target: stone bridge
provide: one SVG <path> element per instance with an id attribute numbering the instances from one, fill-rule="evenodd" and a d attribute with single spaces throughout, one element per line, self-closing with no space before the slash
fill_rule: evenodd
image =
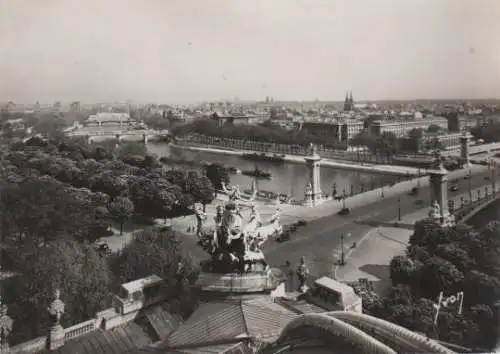
<path id="1" fill-rule="evenodd" d="M 489 205 L 496 201 L 500 197 L 499 190 L 495 191 L 489 186 L 485 186 L 483 191 L 481 193 L 481 189 L 474 191 L 471 195 L 471 200 L 467 200 L 461 197 L 460 204 L 455 207 L 450 208 L 451 214 L 453 214 L 455 218 L 456 223 L 459 224 L 464 223 L 468 220 L 473 216 Z"/>
<path id="2" fill-rule="evenodd" d="M 147 144 L 150 137 L 164 136 L 168 135 L 168 131 L 163 131 L 147 129 L 135 130 L 129 129 L 131 130 L 116 129 L 104 131 L 102 130 L 97 130 L 82 129 L 78 130 L 69 131 L 66 135 L 73 137 L 86 137 L 86 138 L 90 144 L 94 138 L 99 137 L 113 137 L 120 141 L 126 136 L 141 136 L 144 143 Z"/>
<path id="3" fill-rule="evenodd" d="M 305 314 L 298 317 L 289 322 L 282 331 L 276 343 L 278 345 L 282 345 L 295 338 L 303 336 L 308 332 L 313 332 L 319 336 L 333 341 L 348 342 L 362 353 L 394 354 L 403 352 L 412 353 L 437 353 L 450 354 L 455 353 L 437 342 L 422 335 L 390 322 L 365 314 L 343 311 L 335 311 L 316 314 Z"/>

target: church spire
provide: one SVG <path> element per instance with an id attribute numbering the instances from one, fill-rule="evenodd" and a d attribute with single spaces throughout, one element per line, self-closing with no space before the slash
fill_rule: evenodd
<path id="1" fill-rule="evenodd" d="M 345 111 L 349 111 L 351 110 L 349 97 L 349 93 L 346 91 L 345 101 L 344 102 L 344 106 L 343 110 Z"/>

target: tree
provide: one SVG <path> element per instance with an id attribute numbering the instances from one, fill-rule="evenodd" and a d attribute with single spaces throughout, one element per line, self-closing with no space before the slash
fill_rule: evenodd
<path id="1" fill-rule="evenodd" d="M 171 299 L 176 298 L 183 313 L 188 313 L 194 308 L 194 294 L 191 290 L 191 285 L 196 281 L 198 273 L 198 269 L 194 266 L 190 257 L 182 253 L 182 246 L 181 242 L 174 232 L 167 228 L 152 227 L 142 230 L 136 233 L 134 240 L 129 244 L 117 258 L 113 260 L 111 266 L 114 274 L 121 283 L 149 276 L 153 274 L 157 275 L 163 279 L 166 283 L 165 294 Z"/>
<path id="2" fill-rule="evenodd" d="M 199 176 L 194 172 L 190 172 L 186 180 L 186 192 L 192 195 L 195 202 L 202 203 L 204 210 L 207 203 L 208 205 L 214 198 L 214 189 L 212 183 L 208 177 L 204 176 Z"/>
<path id="3" fill-rule="evenodd" d="M 101 223 L 95 212 L 95 204 L 92 200 L 91 193 L 82 193 L 78 190 L 67 186 L 47 176 L 41 177 L 27 177 L 11 183 L 7 182 L 0 185 L 0 212 L 2 219 L 4 235 L 8 236 L 11 241 L 20 244 L 29 244 L 44 245 L 52 240 L 74 238 L 81 240 L 92 239 L 92 235 L 94 226 Z"/>
<path id="4" fill-rule="evenodd" d="M 421 129 L 416 128 L 411 130 L 408 133 L 409 141 L 409 145 L 408 147 L 413 151 L 417 152 L 421 149 L 421 145 L 423 136 L 423 130 Z"/>
<path id="5" fill-rule="evenodd" d="M 124 159 L 130 156 L 136 156 L 145 157 L 148 153 L 146 145 L 142 143 L 132 142 L 127 142 L 129 143 L 124 143 L 120 144 L 117 150 L 117 157 L 120 159 Z"/>
<path id="6" fill-rule="evenodd" d="M 126 192 L 127 188 L 126 180 L 112 171 L 108 170 L 104 170 L 104 171 L 98 174 L 94 174 L 89 181 L 89 187 L 95 192 L 101 192 L 106 194 L 113 198 L 123 195 Z"/>
<path id="7" fill-rule="evenodd" d="M 206 167 L 206 176 L 211 182 L 217 194 L 217 190 L 222 189 L 222 183 L 228 185 L 230 181 L 229 173 L 224 167 L 218 164 L 211 164 Z"/>
<path id="8" fill-rule="evenodd" d="M 129 198 L 119 196 L 112 200 L 108 205 L 108 209 L 110 213 L 120 224 L 120 236 L 124 235 L 123 234 L 123 225 L 126 220 L 133 214 L 134 210 L 134 205 Z"/>
<path id="9" fill-rule="evenodd" d="M 412 284 L 412 274 L 415 269 L 414 265 L 412 260 L 405 256 L 396 256 L 391 260 L 390 267 L 390 277 L 393 285 L 404 284 Z"/>
<path id="10" fill-rule="evenodd" d="M 427 132 L 432 133 L 436 133 L 440 131 L 441 129 L 441 127 L 435 124 L 432 124 L 428 126 L 427 131 Z"/>
<path id="11" fill-rule="evenodd" d="M 459 291 L 463 283 L 464 278 L 464 274 L 457 269 L 452 263 L 434 255 L 418 270 L 420 282 L 419 290 L 424 297 L 433 298 L 441 291 L 451 293 Z"/>
<path id="12" fill-rule="evenodd" d="M 91 245 L 82 245 L 72 240 L 59 240 L 40 247 L 31 248 L 18 270 L 20 275 L 8 289 L 6 296 L 7 302 L 11 303 L 9 309 L 15 319 L 13 332 L 17 337 L 12 339 L 18 342 L 46 335 L 50 321 L 47 308 L 54 299 L 53 295 L 56 288 L 61 291 L 61 298 L 65 304 L 65 313 L 62 319 L 62 326 L 67 327 L 94 317 L 97 312 L 106 308 L 110 305 L 110 289 L 113 281 L 113 277 L 104 259 L 100 257 Z"/>

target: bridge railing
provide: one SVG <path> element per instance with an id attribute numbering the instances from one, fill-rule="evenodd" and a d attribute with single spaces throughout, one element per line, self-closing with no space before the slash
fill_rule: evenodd
<path id="1" fill-rule="evenodd" d="M 484 191 L 486 192 L 482 195 L 475 193 L 472 194 L 472 200 L 467 201 L 463 200 L 463 204 L 454 210 L 453 214 L 457 223 L 463 221 L 467 217 L 475 210 L 486 204 L 491 203 L 499 197 L 499 191 L 495 192 L 491 191 L 490 193 L 485 193 L 488 191 Z M 474 194 L 477 196 L 474 200 Z"/>

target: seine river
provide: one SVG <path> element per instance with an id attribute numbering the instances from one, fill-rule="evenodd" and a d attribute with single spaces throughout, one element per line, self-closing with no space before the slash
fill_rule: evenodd
<path id="1" fill-rule="evenodd" d="M 308 181 L 308 171 L 305 165 L 292 163 L 276 164 L 265 162 L 256 162 L 244 160 L 237 156 L 233 156 L 206 152 L 191 151 L 161 143 L 150 142 L 147 149 L 159 157 L 167 157 L 189 161 L 203 161 L 223 164 L 229 167 L 231 166 L 243 171 L 252 170 L 256 167 L 272 174 L 272 180 L 258 180 L 258 189 L 261 190 L 287 194 L 298 200 L 303 199 L 305 186 Z M 399 177 L 385 176 L 333 169 L 328 167 L 321 167 L 321 186 L 324 193 L 331 194 L 334 182 L 339 195 L 345 187 L 347 194 L 349 194 L 353 185 L 355 193 L 359 193 L 362 187 L 366 190 L 397 182 Z M 243 190 L 251 188 L 252 178 L 241 174 L 232 174 L 230 183 L 239 185 Z M 185 166 L 175 166 L 191 170 L 196 170 L 196 168 Z"/>

